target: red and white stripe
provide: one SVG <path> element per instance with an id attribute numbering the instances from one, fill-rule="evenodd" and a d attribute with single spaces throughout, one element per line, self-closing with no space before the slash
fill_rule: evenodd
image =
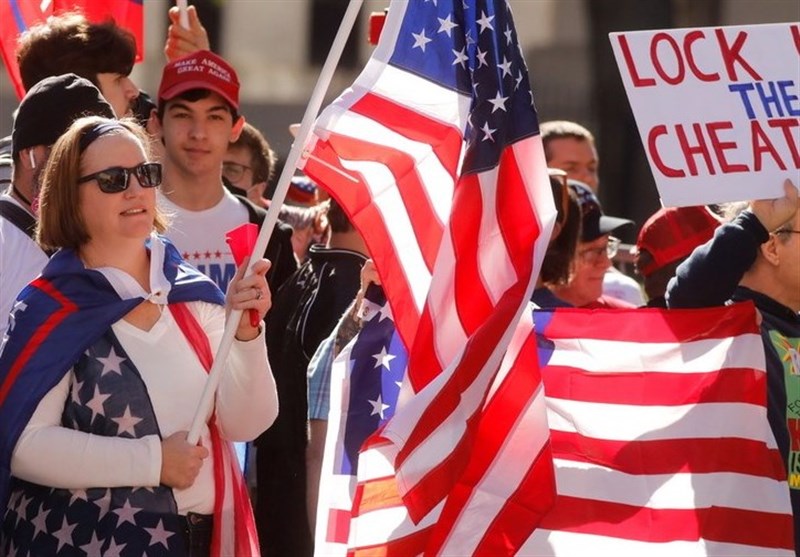
<path id="1" fill-rule="evenodd" d="M 543 332 L 556 348 L 543 372 L 558 492 L 555 506 L 518 554 L 567 556 L 590 554 L 667 556 L 676 555 L 794 555 L 792 515 L 784 469 L 766 417 L 766 376 L 763 346 L 751 304 L 741 304 L 728 308 L 663 312 L 638 310 L 588 311 L 577 310 L 557 311 Z"/>
<path id="2" fill-rule="evenodd" d="M 469 465 L 444 502 L 440 502 L 415 525 L 398 488 L 396 471 L 397 445 L 382 437 L 375 437 L 359 458 L 359 475 L 350 534 L 350 556 L 377 555 L 415 555 L 423 553 L 434 555 L 512 555 L 530 534 L 544 513 L 551 507 L 554 497 L 554 483 L 545 413 L 544 396 L 536 364 L 536 342 L 529 311 L 520 320 L 499 371 L 491 386 L 474 439 Z"/>

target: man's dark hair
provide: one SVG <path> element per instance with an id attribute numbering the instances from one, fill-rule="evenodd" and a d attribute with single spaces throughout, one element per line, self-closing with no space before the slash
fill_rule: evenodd
<path id="1" fill-rule="evenodd" d="M 46 77 L 68 73 L 74 73 L 87 79 L 99 87 L 97 73 L 116 73 L 127 76 L 131 73 L 135 61 L 136 45 L 134 36 L 127 30 L 117 25 L 111 20 L 101 23 L 90 23 L 81 13 L 68 12 L 49 17 L 45 22 L 30 28 L 19 38 L 16 55 L 24 88 L 27 90 Z"/>
<path id="2" fill-rule="evenodd" d="M 346 214 L 340 205 L 332 197 L 329 201 L 330 205 L 327 214 L 327 218 L 330 224 L 331 231 L 335 233 L 345 233 L 353 230 L 354 228 Z"/>
<path id="3" fill-rule="evenodd" d="M 569 194 L 568 201 L 568 210 L 564 216 L 560 206 L 557 221 L 561 226 L 559 234 L 548 246 L 541 268 L 540 275 L 543 282 L 548 285 L 559 285 L 566 284 L 569 280 L 572 265 L 581 231 L 581 211 L 576 194 L 568 187 Z M 553 181 L 551 176 L 551 187 Z"/>
<path id="4" fill-rule="evenodd" d="M 231 145 L 231 147 L 244 148 L 248 150 L 251 155 L 253 178 L 253 183 L 268 183 L 272 178 L 275 170 L 276 160 L 276 156 L 263 134 L 254 126 L 249 123 L 245 123 L 238 140 Z"/>
<path id="5" fill-rule="evenodd" d="M 213 91 L 202 88 L 194 88 L 179 94 L 169 100 L 161 99 L 158 100 L 157 116 L 159 120 L 163 122 L 163 117 L 168 103 L 180 99 L 190 103 L 193 103 L 206 98 L 212 95 Z M 231 104 L 223 99 L 232 117 L 232 121 L 235 123 L 239 118 L 239 113 Z"/>

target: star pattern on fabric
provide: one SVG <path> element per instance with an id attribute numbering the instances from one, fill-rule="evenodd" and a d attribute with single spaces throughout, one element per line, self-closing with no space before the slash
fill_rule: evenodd
<path id="1" fill-rule="evenodd" d="M 415 41 L 413 48 L 420 48 L 424 53 L 425 47 L 428 43 L 432 42 L 432 39 L 426 38 L 424 28 L 419 34 L 413 34 Z"/>
<path id="2" fill-rule="evenodd" d="M 92 536 L 90 542 L 87 544 L 80 546 L 80 549 L 84 551 L 87 556 L 101 555 L 102 551 L 103 541 L 98 538 L 96 532 L 92 532 Z"/>
<path id="3" fill-rule="evenodd" d="M 39 512 L 34 512 L 33 517 L 30 521 L 34 528 L 34 532 L 33 536 L 34 538 L 41 533 L 48 534 L 48 529 L 46 523 L 47 518 L 51 511 L 50 509 L 46 509 L 42 508 Z"/>
<path id="4" fill-rule="evenodd" d="M 63 517 L 62 526 L 63 527 L 51 534 L 58 540 L 58 547 L 56 552 L 59 553 L 64 545 L 68 545 L 74 547 L 72 533 L 78 524 L 69 524 L 66 517 Z"/>
<path id="5" fill-rule="evenodd" d="M 162 544 L 165 548 L 169 549 L 168 541 L 169 537 L 173 536 L 174 534 L 166 530 L 163 525 L 163 522 L 160 518 L 157 525 L 155 528 L 144 528 L 151 535 L 150 546 L 158 544 Z"/>
<path id="6" fill-rule="evenodd" d="M 118 356 L 113 346 L 111 346 L 109 353 L 107 357 L 101 357 L 95 358 L 104 366 L 100 376 L 103 376 L 110 372 L 112 372 L 121 375 L 122 373 L 120 364 L 125 361 L 125 358 Z"/>
<path id="7" fill-rule="evenodd" d="M 347 413 L 345 419 L 346 439 L 343 458 L 337 463 L 338 473 L 347 474 L 356 471 L 357 463 L 356 455 L 363 442 L 378 426 L 391 418 L 395 408 L 407 362 L 407 356 L 394 325 L 388 303 L 381 290 L 369 287 L 364 298 L 364 307 L 369 309 L 364 317 L 363 326 L 351 345 L 348 361 L 350 378 L 350 387 L 346 407 L 359 410 Z M 371 408 L 365 420 L 366 408 Z"/>
<path id="8" fill-rule="evenodd" d="M 121 557 L 121 552 L 123 551 L 127 544 L 125 543 L 118 545 L 112 536 L 109 546 L 103 554 L 104 557 Z"/>
<path id="9" fill-rule="evenodd" d="M 511 13 L 507 5 L 470 1 L 463 2 L 461 7 L 448 2 L 439 2 L 438 6 L 425 2 L 404 19 L 399 30 L 398 46 L 389 59 L 390 63 L 467 96 L 470 103 L 464 133 L 466 145 L 461 174 L 482 171 L 497 166 L 501 153 L 510 143 L 535 134 L 538 128 L 535 112 L 530 111 L 533 101 L 527 70 L 519 47 Z M 413 44 L 423 35 L 427 39 L 424 52 Z M 448 60 L 447 64 L 437 63 L 444 58 Z"/>
<path id="10" fill-rule="evenodd" d="M 127 434 L 135 438 L 135 425 L 142 421 L 142 418 L 132 415 L 130 405 L 126 405 L 123 415 L 112 419 L 118 426 L 118 435 Z"/>
<path id="11" fill-rule="evenodd" d="M 379 394 L 377 400 L 368 400 L 369 404 L 373 407 L 370 415 L 379 415 L 380 419 L 384 419 L 384 411 L 390 407 L 389 405 L 382 402 L 382 398 Z"/>
<path id="12" fill-rule="evenodd" d="M 437 18 L 440 24 L 440 26 L 437 32 L 440 33 L 446 33 L 448 37 L 450 37 L 453 29 L 459 26 L 458 24 L 453 22 L 449 14 L 446 18 Z"/>
<path id="13" fill-rule="evenodd" d="M 92 412 L 92 416 L 91 421 L 94 421 L 97 415 L 105 416 L 104 403 L 111 395 L 101 393 L 98 385 L 95 385 L 93 398 L 87 402 L 86 405 Z"/>
<path id="14" fill-rule="evenodd" d="M 372 356 L 376 361 L 374 368 L 384 367 L 388 370 L 391 370 L 390 363 L 396 356 L 391 354 L 387 351 L 386 347 L 381 347 L 381 352 Z"/>
<path id="15" fill-rule="evenodd" d="M 126 499 L 122 507 L 113 510 L 112 512 L 118 515 L 118 527 L 127 522 L 129 522 L 132 524 L 136 524 L 135 515 L 142 510 L 131 506 L 130 502 Z"/>

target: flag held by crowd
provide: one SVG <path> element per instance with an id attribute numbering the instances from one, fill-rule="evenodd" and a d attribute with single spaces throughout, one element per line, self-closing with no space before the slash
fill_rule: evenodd
<path id="1" fill-rule="evenodd" d="M 535 319 L 558 487 L 556 504 L 518 554 L 522 555 L 626 555 L 635 556 L 714 555 L 793 556 L 793 522 L 784 468 L 767 419 L 765 356 L 752 304 L 737 304 L 731 307 L 696 310 L 581 310 L 535 311 Z"/>
<path id="2" fill-rule="evenodd" d="M 441 508 L 468 466 L 489 393 L 533 287 L 554 220 L 554 210 L 528 75 L 507 3 L 494 0 L 392 1 L 378 47 L 354 85 L 320 115 L 305 154 L 304 171 L 336 197 L 364 237 L 382 280 L 400 336 L 409 353 L 406 375 L 396 412 L 369 446 L 391 454 L 367 461 L 388 465 L 404 510 L 418 529 Z M 519 416 L 496 423 L 495 435 L 500 441 L 509 437 L 528 405 L 518 405 Z M 492 468 L 494 458 L 487 458 L 471 476 L 482 477 Z M 427 545 L 426 538 L 417 531 L 412 551 Z M 522 396 L 534 401 L 538 386 L 529 384 Z M 360 458 L 359 474 L 368 472 Z"/>
<path id="3" fill-rule="evenodd" d="M 16 59 L 17 38 L 31 27 L 46 20 L 49 16 L 67 11 L 80 11 L 92 22 L 101 22 L 111 17 L 117 24 L 131 32 L 135 37 L 137 49 L 136 62 L 143 60 L 144 33 L 143 28 L 143 0 L 52 0 L 48 1 L 18 0 L 0 0 L 0 54 L 16 93 L 21 100 L 25 93 Z"/>

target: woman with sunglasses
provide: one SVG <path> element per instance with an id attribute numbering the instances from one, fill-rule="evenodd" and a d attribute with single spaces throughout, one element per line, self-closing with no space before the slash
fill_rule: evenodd
<path id="1" fill-rule="evenodd" d="M 217 392 L 214 409 L 196 447 L 185 439 L 205 384 L 208 368 L 222 336 L 227 309 L 256 310 L 262 319 L 272 302 L 264 276 L 270 263 L 258 261 L 251 276 L 243 278 L 243 267 L 232 282 L 226 298 L 213 283 L 183 261 L 175 248 L 159 235 L 166 224 L 156 205 L 155 189 L 161 182 L 161 166 L 147 160 L 145 134 L 135 123 L 91 117 L 78 120 L 55 145 L 42 184 L 38 242 L 57 251 L 40 276 L 20 293 L 0 355 L 0 509 L 4 509 L 0 531 L 0 553 L 7 555 L 115 555 L 124 549 L 125 555 L 253 555 L 258 553 L 248 498 L 229 442 L 251 440 L 270 425 L 277 415 L 277 398 L 263 338 L 263 327 L 242 318 Z"/>

